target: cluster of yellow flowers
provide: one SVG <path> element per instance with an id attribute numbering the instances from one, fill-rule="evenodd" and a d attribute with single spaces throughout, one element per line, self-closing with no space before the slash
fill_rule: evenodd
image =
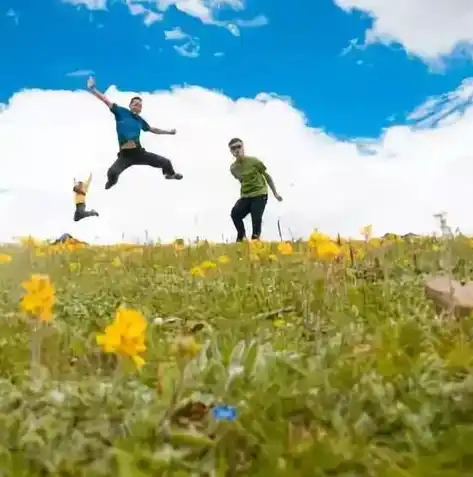
<path id="1" fill-rule="evenodd" d="M 190 272 L 193 276 L 199 277 L 203 277 L 207 276 L 208 272 L 217 268 L 218 264 L 221 265 L 227 265 L 230 261 L 229 256 L 223 255 L 218 257 L 217 261 L 206 260 L 199 264 L 193 267 Z"/>
<path id="2" fill-rule="evenodd" d="M 53 316 L 53 308 L 56 302 L 55 293 L 55 289 L 48 276 L 36 274 L 32 275 L 31 279 L 23 282 L 23 287 L 26 291 L 26 293 L 23 297 L 20 304 L 22 311 L 23 311 L 43 322 L 48 322 L 52 320 Z"/>

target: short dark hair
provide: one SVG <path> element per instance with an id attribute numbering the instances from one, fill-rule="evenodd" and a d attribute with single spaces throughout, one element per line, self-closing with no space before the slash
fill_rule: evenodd
<path id="1" fill-rule="evenodd" d="M 228 146 L 232 147 L 231 146 L 233 145 L 240 142 L 243 143 L 243 141 L 241 139 L 237 138 L 233 138 L 229 141 Z"/>
<path id="2" fill-rule="evenodd" d="M 130 101 L 130 104 L 134 102 L 133 101 L 137 100 L 142 101 L 142 98 L 138 96 L 134 96 L 136 97 L 132 97 Z"/>

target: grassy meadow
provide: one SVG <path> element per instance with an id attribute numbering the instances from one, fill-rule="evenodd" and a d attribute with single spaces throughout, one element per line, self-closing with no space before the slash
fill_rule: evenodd
<path id="1" fill-rule="evenodd" d="M 452 477 L 473 475 L 473 367 L 472 319 L 456 320 L 437 317 L 423 290 L 423 276 L 445 268 L 457 278 L 469 278 L 473 264 L 473 242 L 468 238 L 439 239 L 427 237 L 371 239 L 357 242 L 334 241 L 316 232 L 307 242 L 222 245 L 209 243 L 161 245 L 97 247 L 68 244 L 54 246 L 27 240 L 20 246 L 0 249 L 0 477 L 251 477 Z M 217 406 L 232 406 L 237 419 L 219 419 L 214 413 Z"/>

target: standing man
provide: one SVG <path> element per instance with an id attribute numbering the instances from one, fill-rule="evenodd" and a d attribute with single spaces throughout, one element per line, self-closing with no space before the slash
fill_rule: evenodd
<path id="1" fill-rule="evenodd" d="M 80 181 L 76 182 L 74 178 L 74 185 L 73 190 L 75 194 L 75 201 L 76 207 L 74 215 L 74 221 L 77 222 L 87 217 L 96 216 L 98 217 L 100 215 L 94 210 L 86 210 L 86 197 L 92 178 L 92 174 L 90 174 L 86 182 Z"/>
<path id="2" fill-rule="evenodd" d="M 131 166 L 138 165 L 147 165 L 152 167 L 161 169 L 166 179 L 181 180 L 183 176 L 175 171 L 170 160 L 162 156 L 148 152 L 141 146 L 140 139 L 140 134 L 141 130 L 155 134 L 160 134 L 175 135 L 177 130 L 164 130 L 152 127 L 140 116 L 142 109 L 142 99 L 139 97 L 133 97 L 130 102 L 128 109 L 111 102 L 107 97 L 96 89 L 95 84 L 95 79 L 89 76 L 88 83 L 88 90 L 108 107 L 115 117 L 119 148 L 117 160 L 112 164 L 107 173 L 107 182 L 104 189 L 109 189 L 116 184 L 121 173 Z"/>
<path id="3" fill-rule="evenodd" d="M 259 239 L 261 235 L 262 220 L 268 197 L 268 185 L 277 201 L 282 201 L 282 197 L 278 193 L 274 183 L 263 162 L 256 158 L 245 155 L 243 141 L 238 138 L 232 138 L 228 145 L 232 154 L 236 158 L 230 168 L 231 173 L 241 184 L 241 196 L 232 209 L 231 213 L 231 217 L 237 231 L 237 242 L 243 241 L 246 237 L 246 233 L 243 220 L 248 214 L 251 214 L 253 232 L 252 239 Z"/>

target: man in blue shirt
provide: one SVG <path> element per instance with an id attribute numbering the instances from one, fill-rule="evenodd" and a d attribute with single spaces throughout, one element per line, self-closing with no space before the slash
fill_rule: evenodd
<path id="1" fill-rule="evenodd" d="M 162 156 L 148 152 L 141 146 L 140 139 L 141 130 L 157 134 L 167 134 L 172 135 L 176 134 L 176 130 L 163 130 L 152 127 L 140 116 L 142 109 L 142 101 L 140 97 L 133 97 L 130 102 L 129 109 L 121 107 L 116 104 L 111 102 L 107 97 L 96 89 L 95 84 L 95 78 L 89 77 L 87 85 L 89 91 L 106 105 L 115 117 L 117 134 L 119 145 L 119 152 L 116 160 L 109 169 L 107 173 L 107 182 L 104 189 L 109 189 L 116 184 L 121 173 L 133 165 L 146 165 L 161 169 L 166 179 L 181 180 L 183 176 L 175 171 L 170 160 Z"/>

